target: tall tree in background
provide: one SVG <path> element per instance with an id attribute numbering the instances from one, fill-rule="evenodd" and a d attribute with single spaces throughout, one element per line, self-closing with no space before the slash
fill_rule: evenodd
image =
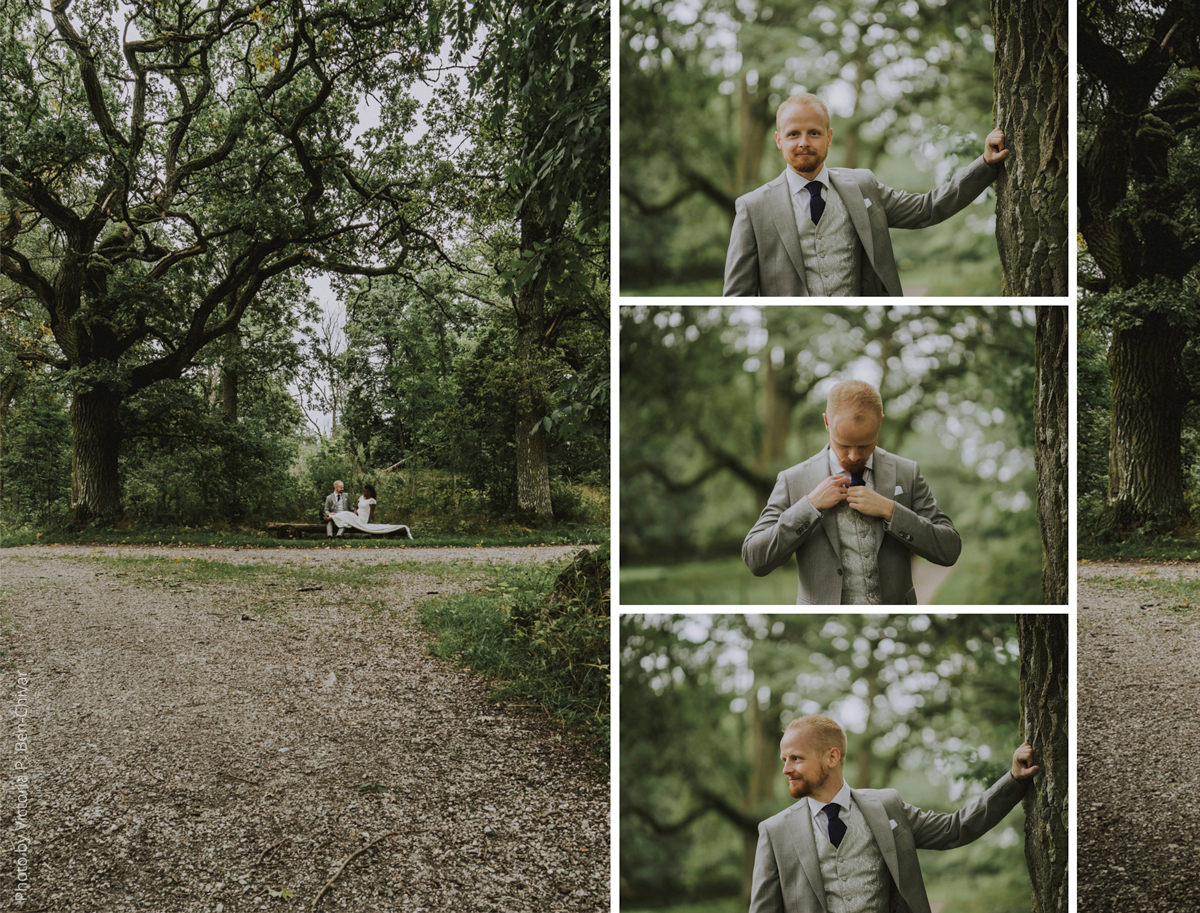
<path id="1" fill-rule="evenodd" d="M 1066 306 L 1040 306 L 1038 310 L 1035 341 L 1035 448 L 1038 477 L 1038 516 L 1042 539 L 1042 578 L 1045 604 L 1062 605 L 1068 602 L 1068 477 L 1070 461 L 1069 426 L 1069 314 Z"/>
<path id="2" fill-rule="evenodd" d="M 1079 94 L 1079 229 L 1087 249 L 1080 258 L 1081 319 L 1110 329 L 1109 364 L 1112 383 L 1112 434 L 1109 455 L 1109 488 L 1102 526 L 1121 533 L 1149 524 L 1166 530 L 1186 522 L 1188 513 L 1183 494 L 1181 427 L 1185 407 L 1197 392 L 1182 367 L 1184 349 L 1200 328 L 1197 300 L 1200 293 L 1200 77 L 1200 7 L 1195 0 L 1170 0 L 1141 4 L 1115 0 L 1098 0 L 1080 7 L 1078 26 Z"/>
<path id="3" fill-rule="evenodd" d="M 997 181 L 996 236 L 1004 277 L 1004 295 L 1063 296 L 1067 295 L 1067 201 L 1069 174 L 1067 162 L 1068 85 L 1068 4 L 1054 0 L 993 0 L 995 46 L 995 125 L 1004 131 L 1006 147 L 1012 150 Z"/>
<path id="4" fill-rule="evenodd" d="M 546 419 L 550 392 L 542 363 L 553 349 L 564 319 L 577 307 L 566 306 L 569 297 L 578 302 L 594 298 L 595 278 L 586 262 L 607 245 L 609 182 L 609 5 L 595 0 L 553 0 L 539 4 L 481 3 L 475 14 L 489 16 L 495 25 L 484 50 L 484 61 L 471 76 L 471 86 L 487 105 L 487 127 L 504 148 L 500 193 L 515 202 L 517 237 L 500 292 L 510 299 L 516 322 L 514 356 L 522 377 L 515 432 L 519 509 L 545 521 L 554 519 L 550 499 Z"/>
<path id="5" fill-rule="evenodd" d="M 1041 768 L 1024 800 L 1026 827 L 1025 853 L 1032 884 L 1032 913 L 1065 913 L 1068 909 L 1068 795 L 1071 761 L 1068 742 L 1069 722 L 1069 615 L 1063 614 L 1023 614 L 1016 616 L 1020 649 L 1021 737 L 1034 748 L 1034 760 Z"/>
<path id="6" fill-rule="evenodd" d="M 441 0 L 386 0 L 367 6 L 342 2 L 305 4 L 267 0 L 251 8 L 179 0 L 119 7 L 105 0 L 54 0 L 48 17 L 33 0 L 12 0 L 0 55 L 6 89 L 0 107 L 0 186 L 8 202 L 0 231 L 6 310 L 21 311 L 28 323 L 49 330 L 22 343 L 18 357 L 26 364 L 47 364 L 64 373 L 70 385 L 74 449 L 72 483 L 73 517 L 80 524 L 122 513 L 117 457 L 123 435 L 118 414 L 124 400 L 160 381 L 179 378 L 205 348 L 232 336 L 268 293 L 292 273 L 387 274 L 442 255 L 434 233 L 451 203 L 449 175 L 429 148 L 404 148 L 403 137 L 414 128 L 416 106 L 407 93 L 443 40 L 446 10 Z M 365 93 L 382 98 L 379 124 L 354 141 L 355 106 Z"/>

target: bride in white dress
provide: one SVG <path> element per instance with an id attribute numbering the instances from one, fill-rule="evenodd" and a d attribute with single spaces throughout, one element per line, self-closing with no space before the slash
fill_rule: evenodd
<path id="1" fill-rule="evenodd" d="M 371 485 L 365 485 L 357 506 L 357 512 L 347 511 L 340 511 L 332 516 L 333 522 L 340 528 L 351 528 L 372 534 L 385 534 L 402 531 L 407 538 L 412 539 L 412 533 L 406 525 L 398 525 L 378 524 L 373 522 L 376 503 L 375 491 Z"/>

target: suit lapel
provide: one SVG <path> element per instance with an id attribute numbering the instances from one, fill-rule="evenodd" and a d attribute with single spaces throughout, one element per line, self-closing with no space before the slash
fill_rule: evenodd
<path id="1" fill-rule="evenodd" d="M 824 886 L 815 839 L 814 829 L 807 799 L 801 799 L 789 816 L 788 831 L 805 877 L 823 910 L 827 911 Z"/>
<path id="2" fill-rule="evenodd" d="M 849 177 L 842 174 L 840 170 L 829 169 L 830 180 L 840 197 L 859 237 L 869 261 L 874 268 L 874 238 L 862 192 L 858 185 Z"/>
<path id="3" fill-rule="evenodd" d="M 873 471 L 875 478 L 875 491 L 892 500 L 895 490 L 897 475 L 897 470 L 895 462 L 888 453 L 877 447 L 874 453 Z M 879 518 L 875 525 L 875 553 L 877 557 L 885 536 L 883 519 Z"/>
<path id="4" fill-rule="evenodd" d="M 830 475 L 829 468 L 829 445 L 827 444 L 813 461 L 813 466 L 810 476 L 804 481 L 807 486 L 806 492 L 810 491 Z M 840 549 L 840 537 L 838 531 L 836 518 L 833 510 L 822 511 L 821 524 L 830 541 L 838 561 L 841 562 Z"/>
<path id="5" fill-rule="evenodd" d="M 770 214 L 784 248 L 798 276 L 805 295 L 809 294 L 805 282 L 804 260 L 786 171 L 768 185 L 767 198 Z"/>
<path id="6" fill-rule="evenodd" d="M 858 791 L 851 789 L 852 800 L 864 817 L 887 866 L 897 890 L 901 890 L 903 886 L 900 879 L 898 857 L 895 840 L 886 810 L 880 801 L 865 797 Z"/>

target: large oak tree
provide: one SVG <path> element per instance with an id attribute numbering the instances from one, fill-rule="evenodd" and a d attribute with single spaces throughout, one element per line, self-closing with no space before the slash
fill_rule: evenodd
<path id="1" fill-rule="evenodd" d="M 69 384 L 74 442 L 72 502 L 76 522 L 120 516 L 118 465 L 121 402 L 161 380 L 180 377 L 204 349 L 235 334 L 240 324 L 292 276 L 318 271 L 347 275 L 385 275 L 440 259 L 439 222 L 456 206 L 454 169 L 437 159 L 435 130 L 413 144 L 417 105 L 408 91 L 457 24 L 443 0 L 321 0 L 122 3 L 111 0 L 53 0 L 47 17 L 33 0 L 16 0 L 5 7 L 11 24 L 3 37 L 0 182 L 6 202 L 2 243 L 5 309 L 33 329 L 17 341 L 21 361 L 58 368 Z M 364 96 L 376 99 L 380 123 L 355 135 L 355 111 Z M 471 29 L 463 22 L 461 50 Z"/>
<path id="2" fill-rule="evenodd" d="M 1196 392 L 1183 369 L 1183 352 L 1200 327 L 1196 302 L 1200 293 L 1200 75 L 1200 5 L 1194 0 L 1159 0 L 1136 4 L 1118 0 L 1096 0 L 1079 8 L 1079 230 L 1087 249 L 1080 259 L 1081 317 L 1109 331 L 1109 364 L 1112 381 L 1112 414 L 1108 496 L 1102 525 L 1121 533 L 1150 523 L 1168 529 L 1187 521 L 1181 455 L 1181 428 L 1185 408 Z"/>

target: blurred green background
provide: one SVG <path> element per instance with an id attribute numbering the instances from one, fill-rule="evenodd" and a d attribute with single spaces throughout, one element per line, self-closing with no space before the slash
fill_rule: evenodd
<path id="1" fill-rule="evenodd" d="M 773 138 L 775 111 L 782 100 L 802 90 L 819 94 L 831 109 L 833 137 L 828 166 L 870 168 L 883 184 L 912 193 L 931 190 L 981 154 L 991 123 L 994 51 L 990 4 L 984 0 L 676 0 L 622 0 L 621 11 L 620 80 L 620 294 L 629 295 L 719 296 L 736 198 L 782 173 L 783 163 Z M 994 192 L 938 227 L 891 233 L 901 277 L 907 295 L 999 295 L 1001 277 L 994 235 Z"/>
<path id="2" fill-rule="evenodd" d="M 1019 651 L 1012 615 L 785 615 L 622 615 L 620 621 L 620 906 L 623 911 L 656 909 L 684 913 L 745 913 L 759 822 L 791 805 L 779 760 L 779 740 L 789 720 L 806 713 L 827 712 L 848 731 L 846 778 L 852 788 L 896 788 L 908 804 L 936 811 L 954 811 L 1003 775 L 1018 744 Z M 932 907 L 951 913 L 1015 913 L 1030 910 L 1030 883 L 1024 859 L 1024 816 L 1020 806 L 975 844 L 949 851 L 919 851 L 921 866 Z"/>
<path id="3" fill-rule="evenodd" d="M 829 441 L 822 420 L 828 388 L 838 380 L 856 378 L 880 387 L 885 415 L 878 446 L 918 463 L 940 506 L 952 519 L 963 540 L 963 554 L 950 570 L 914 558 L 914 579 L 922 604 L 1041 604 L 1041 542 L 1037 519 L 1033 441 L 1035 316 L 1032 306 L 870 306 L 835 307 L 623 307 L 620 317 L 620 604 L 794 605 L 797 587 L 794 559 L 764 578 L 754 578 L 740 560 L 741 543 L 765 504 L 779 472 L 815 454 Z"/>

